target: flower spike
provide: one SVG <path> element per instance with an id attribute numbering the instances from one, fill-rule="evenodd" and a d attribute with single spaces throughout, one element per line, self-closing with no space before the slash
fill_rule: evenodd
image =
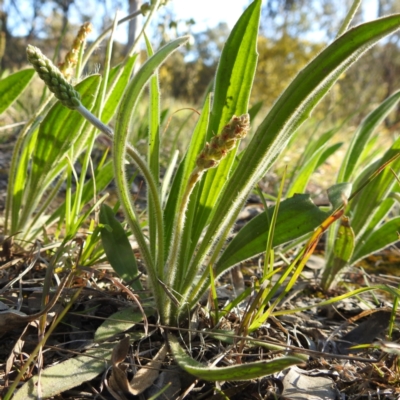
<path id="1" fill-rule="evenodd" d="M 217 166 L 224 157 L 234 148 L 237 141 L 245 137 L 250 128 L 250 119 L 249 114 L 244 114 L 238 117 L 234 115 L 226 126 L 225 126 L 220 134 L 213 137 L 210 143 L 207 143 L 199 155 L 196 161 L 197 168 L 197 172 L 203 171 Z"/>
<path id="2" fill-rule="evenodd" d="M 81 105 L 80 95 L 64 77 L 57 67 L 55 67 L 51 60 L 42 54 L 42 52 L 36 47 L 29 44 L 26 51 L 28 60 L 33 66 L 36 71 L 48 87 L 49 89 L 63 105 L 71 109 L 75 109 Z"/>

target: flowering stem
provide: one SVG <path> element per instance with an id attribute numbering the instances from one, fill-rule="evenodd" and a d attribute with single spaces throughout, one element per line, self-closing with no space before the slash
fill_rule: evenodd
<path id="1" fill-rule="evenodd" d="M 178 270 L 177 266 L 180 252 L 186 212 L 189 202 L 190 196 L 196 184 L 200 179 L 206 170 L 217 167 L 222 159 L 236 146 L 236 142 L 244 137 L 247 133 L 249 129 L 249 115 L 245 114 L 239 117 L 233 116 L 229 123 L 225 126 L 220 134 L 213 137 L 210 143 L 207 143 L 197 158 L 195 167 L 188 180 L 185 191 L 182 197 L 174 230 L 171 247 L 164 271 L 164 275 L 167 279 L 167 284 L 170 288 L 177 289 L 181 286 L 181 282 L 175 282 Z M 171 303 L 169 303 L 166 315 L 171 316 Z M 185 278 L 178 273 L 178 279 L 181 280 Z"/>

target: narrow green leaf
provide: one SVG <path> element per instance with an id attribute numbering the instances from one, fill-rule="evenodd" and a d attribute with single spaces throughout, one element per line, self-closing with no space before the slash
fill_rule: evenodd
<path id="1" fill-rule="evenodd" d="M 280 203 L 278 216 L 273 238 L 273 247 L 277 246 L 298 238 L 306 234 L 311 232 L 321 224 L 330 214 L 322 211 L 311 201 L 310 195 L 306 194 L 299 194 Z M 269 228 L 268 220 L 271 221 L 274 207 L 270 207 L 267 212 L 269 217 L 262 213 L 251 220 L 238 232 L 229 244 L 218 261 L 216 267 L 217 275 L 219 275 L 232 266 L 264 252 L 265 251 Z"/>
<path id="2" fill-rule="evenodd" d="M 156 73 L 150 78 L 149 87 L 149 125 L 147 142 L 148 140 L 148 156 L 147 158 L 150 170 L 157 182 L 159 181 L 160 171 L 160 167 L 159 163 L 160 157 L 160 94 L 158 73 Z M 156 211 L 153 206 L 154 202 L 151 192 L 147 190 L 147 197 L 149 236 L 149 241 L 153 257 L 156 258 L 156 240 L 157 228 Z M 154 53 L 151 44 L 146 35 L 144 35 L 147 51 L 150 58 Z"/>
<path id="3" fill-rule="evenodd" d="M 233 29 L 223 49 L 216 74 L 213 104 L 207 136 L 207 141 L 214 135 L 218 134 L 233 115 L 241 115 L 247 112 L 249 99 L 253 82 L 258 56 L 256 49 L 261 6 L 261 0 L 255 0 L 244 12 Z M 236 153 L 235 149 L 221 162 L 219 167 L 208 171 L 201 191 L 196 218 L 194 224 L 194 232 L 193 243 L 197 241 L 215 205 L 219 195 L 228 178 Z"/>
<path id="4" fill-rule="evenodd" d="M 250 116 L 250 121 L 254 121 L 256 117 L 259 113 L 263 105 L 263 101 L 258 101 L 252 106 L 251 107 L 248 111 L 248 112 Z"/>
<path id="5" fill-rule="evenodd" d="M 85 184 L 82 191 L 82 196 L 81 200 L 82 204 L 89 204 L 94 196 L 94 182 L 97 192 L 103 191 L 109 184 L 113 178 L 113 168 L 112 163 L 113 162 L 109 161 L 98 170 L 96 170 L 93 183 L 93 178 L 89 179 Z M 65 210 L 65 202 L 63 202 L 50 216 L 46 221 L 46 226 L 50 226 L 55 220 L 64 218 Z M 71 201 L 74 201 L 75 194 L 73 194 Z"/>
<path id="6" fill-rule="evenodd" d="M 102 120 L 106 125 L 115 114 L 115 112 L 122 98 L 124 92 L 128 84 L 130 78 L 138 55 L 136 54 L 129 58 L 125 65 L 119 65 L 111 69 L 109 77 L 109 86 L 112 85 L 111 90 L 107 95 L 105 104 L 102 113 Z M 120 68 L 123 68 L 123 71 L 120 75 L 116 83 L 112 82 L 119 72 Z"/>
<path id="7" fill-rule="evenodd" d="M 352 265 L 359 260 L 385 248 L 394 243 L 399 241 L 400 225 L 400 217 L 395 217 L 382 225 L 370 234 L 367 240 L 360 242 L 360 244 L 357 248 L 351 260 Z"/>
<path id="8" fill-rule="evenodd" d="M 29 68 L 14 73 L 0 80 L 0 114 L 4 112 L 8 107 L 12 105 L 14 101 L 18 98 L 27 86 L 31 80 L 35 73 L 34 69 Z"/>
<path id="9" fill-rule="evenodd" d="M 325 146 L 321 146 L 302 166 L 296 175 L 290 188 L 288 188 L 286 196 L 291 198 L 295 194 L 304 192 L 307 186 L 309 180 L 311 176 L 314 172 L 325 149 Z"/>
<path id="10" fill-rule="evenodd" d="M 397 182 L 390 169 L 389 166 L 374 179 L 363 189 L 361 193 L 354 198 L 349 205 L 352 211 L 352 226 L 357 239 L 362 236 L 377 212 L 379 212 L 379 208 L 383 200 L 385 200 L 388 196 Z M 384 165 L 395 156 L 399 154 L 400 150 L 400 138 L 398 138 L 388 151 L 384 155 L 382 159 L 372 165 L 373 172 L 377 170 L 379 166 Z M 400 171 L 400 159 L 397 159 L 390 164 L 391 168 L 396 172 Z M 358 179 L 355 185 L 356 189 L 364 180 L 365 179 Z M 371 171 L 370 167 L 366 170 Z"/>
<path id="11" fill-rule="evenodd" d="M 121 278 L 130 283 L 133 288 L 137 290 L 142 290 L 142 286 L 138 278 L 140 274 L 138 270 L 136 259 L 128 239 L 125 231 L 121 225 L 116 219 L 113 211 L 108 205 L 102 204 L 100 211 L 100 223 L 107 226 L 101 230 L 101 237 L 103 246 L 108 260 L 113 268 Z"/>
<path id="12" fill-rule="evenodd" d="M 370 137 L 374 131 L 393 109 L 398 103 L 400 99 L 400 91 L 397 91 L 386 99 L 364 119 L 357 131 L 353 134 L 351 142 L 343 160 L 338 176 L 337 181 L 340 182 L 350 181 L 352 179 L 353 173 L 360 161 L 360 158 Z"/>
<path id="13" fill-rule="evenodd" d="M 322 153 L 318 162 L 316 166 L 316 169 L 320 167 L 321 165 L 325 163 L 327 159 L 337 151 L 343 144 L 344 143 L 340 142 L 332 145 L 325 149 L 323 153 Z"/>
<path id="14" fill-rule="evenodd" d="M 346 266 L 351 258 L 354 250 L 355 244 L 355 236 L 353 230 L 350 225 L 348 217 L 342 217 L 336 234 L 336 238 L 333 249 L 333 257 L 332 266 L 330 272 L 332 279 L 334 279 L 340 270 Z"/>
<path id="15" fill-rule="evenodd" d="M 292 356 L 288 356 L 266 361 L 262 361 L 225 367 L 213 367 L 207 366 L 196 361 L 187 355 L 174 335 L 169 334 L 168 339 L 171 350 L 178 365 L 187 372 L 201 379 L 212 381 L 222 381 L 245 380 L 255 379 L 275 373 L 283 370 L 289 366 L 299 364 L 304 362 L 303 358 Z"/>
<path id="16" fill-rule="evenodd" d="M 130 156 L 139 170 L 143 173 L 154 203 L 155 217 L 157 221 L 157 259 L 154 259 L 146 240 L 131 202 L 131 198 L 126 177 L 125 164 L 128 140 L 131 128 L 132 117 L 144 87 L 163 62 L 175 51 L 187 41 L 189 37 L 181 37 L 167 44 L 146 61 L 138 72 L 130 82 L 119 107 L 116 121 L 113 154 L 115 180 L 119 194 L 119 198 L 127 220 L 138 243 L 153 291 L 158 309 L 162 311 L 165 305 L 162 299 L 165 293 L 159 284 L 158 279 L 163 279 L 164 253 L 164 224 L 158 183 L 144 161 L 135 148 L 130 147 Z"/>
<path id="17" fill-rule="evenodd" d="M 51 367 L 42 370 L 40 376 L 40 397 L 45 398 L 49 398 L 57 395 L 65 391 L 80 385 L 91 380 L 103 372 L 107 367 L 115 344 L 106 343 L 86 351 L 85 353 L 74 358 L 70 358 Z M 13 395 L 13 400 L 39 399 L 38 386 L 38 375 L 28 381 Z"/>

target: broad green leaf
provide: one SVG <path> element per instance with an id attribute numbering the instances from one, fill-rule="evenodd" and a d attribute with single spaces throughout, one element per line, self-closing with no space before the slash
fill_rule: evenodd
<path id="1" fill-rule="evenodd" d="M 261 361 L 225 367 L 214 367 L 205 365 L 196 361 L 187 354 L 180 345 L 176 337 L 169 333 L 168 338 L 169 344 L 175 360 L 180 367 L 187 372 L 201 379 L 212 381 L 232 381 L 249 380 L 258 378 L 272 374 L 283 370 L 292 365 L 299 364 L 304 362 L 304 355 L 302 358 L 294 356 L 287 356 L 266 361 Z"/>
<path id="2" fill-rule="evenodd" d="M 298 194 L 291 198 L 285 200 L 280 203 L 277 221 L 273 238 L 273 246 L 275 247 L 296 239 L 312 231 L 320 225 L 330 214 L 322 211 L 312 202 L 309 194 Z M 265 251 L 269 228 L 269 222 L 272 217 L 274 207 L 268 208 L 268 219 L 264 212 L 257 216 L 247 223 L 235 236 L 229 244 L 221 257 L 218 261 L 216 267 L 217 275 L 219 275 L 232 266 L 264 252 Z"/>
<path id="3" fill-rule="evenodd" d="M 134 308 L 130 307 L 116 312 L 107 318 L 97 329 L 94 336 L 94 341 L 99 342 L 103 341 L 123 332 L 133 327 L 136 323 L 140 323 L 144 318 L 143 314 L 139 310 L 135 310 Z"/>
<path id="4" fill-rule="evenodd" d="M 142 290 L 142 286 L 139 279 L 138 280 L 140 274 L 138 270 L 136 259 L 125 231 L 120 223 L 116 220 L 113 209 L 103 203 L 100 210 L 100 223 L 105 225 L 101 230 L 101 237 L 103 246 L 108 260 L 112 267 L 116 272 L 125 282 L 129 282 L 132 287 L 137 290 Z"/>
<path id="5" fill-rule="evenodd" d="M 88 350 L 83 354 L 73 358 L 68 359 L 41 371 L 40 376 L 40 394 L 42 398 L 49 398 L 80 385 L 93 379 L 107 369 L 114 345 L 116 344 L 110 343 L 106 343 L 96 347 L 92 348 Z M 38 376 L 35 376 L 28 381 L 13 395 L 13 400 L 39 399 L 38 386 Z"/>
<path id="6" fill-rule="evenodd" d="M 80 114 L 73 110 L 68 109 L 58 102 L 51 109 L 41 124 L 39 130 L 36 147 L 33 157 L 31 184 L 35 186 L 44 181 L 44 178 L 54 167 L 56 163 L 63 159 L 79 135 L 85 123 L 85 119 Z M 97 92 L 100 82 L 100 75 L 93 75 L 78 84 L 75 88 L 81 95 L 83 105 L 90 110 L 95 103 Z"/>
<path id="7" fill-rule="evenodd" d="M 30 173 L 27 178 L 26 171 L 17 170 L 17 179 L 14 185 L 14 189 L 12 205 L 12 231 L 20 230 L 24 229 L 32 213 L 41 199 L 40 198 L 50 183 L 47 178 L 53 174 L 60 166 L 66 162 L 65 158 L 71 147 L 76 140 L 85 124 L 84 118 L 78 113 L 63 106 L 61 103 L 57 102 L 50 110 L 41 123 L 37 135 L 33 136 L 35 141 L 30 140 L 29 147 L 35 146 L 32 156 L 32 167 Z M 78 84 L 75 88 L 82 95 L 82 102 L 86 108 L 91 109 L 95 101 L 99 83 L 99 76 L 91 76 Z M 27 156 L 31 156 L 30 152 Z"/>
<path id="8" fill-rule="evenodd" d="M 400 223 L 400 217 L 395 217 L 382 225 L 372 232 L 366 240 L 360 243 L 357 247 L 351 260 L 352 265 L 359 260 L 368 256 L 375 252 L 379 251 L 385 248 L 394 243 L 399 241 Z"/>
<path id="9" fill-rule="evenodd" d="M 264 120 L 258 128 L 246 149 L 237 167 L 228 181 L 218 202 L 214 207 L 212 218 L 196 255 L 191 264 L 190 269 L 194 269 L 203 264 L 211 249 L 220 250 L 219 242 L 225 239 L 227 230 L 235 221 L 242 205 L 254 186 L 268 170 L 282 151 L 293 134 L 309 116 L 312 111 L 344 71 L 348 68 L 366 51 L 381 39 L 399 29 L 400 25 L 400 15 L 392 15 L 352 28 L 333 42 L 302 70 L 276 102 Z M 198 268 L 193 274 L 189 274 L 185 283 L 189 288 L 185 294 L 182 303 L 186 302 L 186 296 L 190 297 L 189 304 L 193 306 L 208 284 L 208 278 L 202 280 L 193 287 Z"/>
<path id="10" fill-rule="evenodd" d="M 10 183 L 8 189 L 12 188 L 12 195 L 8 200 L 11 204 L 11 232 L 14 233 L 18 231 L 18 222 L 21 209 L 22 200 L 25 192 L 27 189 L 27 180 L 28 178 L 27 173 L 32 154 L 34 150 L 39 129 L 37 128 L 31 130 L 30 134 L 25 137 L 21 152 L 17 162 L 14 181 Z M 12 179 L 11 175 L 9 179 Z"/>
<path id="11" fill-rule="evenodd" d="M 207 136 L 207 140 L 220 132 L 233 115 L 241 115 L 247 112 L 249 99 L 253 82 L 258 56 L 256 49 L 261 6 L 261 0 L 255 0 L 244 12 L 234 27 L 223 49 L 216 74 L 214 92 L 213 107 L 211 113 Z M 201 190 L 196 218 L 195 216 L 193 242 L 196 243 L 215 205 L 219 195 L 228 178 L 237 151 L 233 149 L 220 164 L 218 168 L 209 170 Z"/>
<path id="12" fill-rule="evenodd" d="M 14 73 L 0 80 L 0 114 L 4 112 L 21 94 L 27 86 L 31 80 L 35 73 L 34 69 L 29 68 Z"/>
<path id="13" fill-rule="evenodd" d="M 339 172 L 337 182 L 351 181 L 350 180 L 357 165 L 359 164 L 360 158 L 371 135 L 378 126 L 387 116 L 399 102 L 400 98 L 400 91 L 397 91 L 390 96 L 384 101 L 364 119 L 360 126 L 353 135 L 348 149 L 346 153 Z"/>

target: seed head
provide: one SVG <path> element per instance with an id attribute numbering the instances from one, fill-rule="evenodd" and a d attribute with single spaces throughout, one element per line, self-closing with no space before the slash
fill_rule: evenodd
<path id="1" fill-rule="evenodd" d="M 41 78 L 46 84 L 48 86 L 49 90 L 53 92 L 58 100 L 65 106 L 71 109 L 75 109 L 81 105 L 80 95 L 64 77 L 58 69 L 54 65 L 51 60 L 44 56 L 40 50 L 34 46 L 28 44 L 27 51 L 27 58 Z"/>
<path id="2" fill-rule="evenodd" d="M 72 75 L 73 69 L 76 65 L 78 61 L 78 56 L 81 46 L 84 46 L 87 37 L 89 33 L 93 30 L 93 25 L 89 22 L 85 22 L 80 28 L 70 50 L 65 57 L 65 61 L 59 64 L 59 69 L 66 79 L 70 79 Z"/>
<path id="3" fill-rule="evenodd" d="M 223 128 L 221 133 L 213 137 L 210 143 L 207 143 L 199 155 L 196 161 L 197 168 L 201 171 L 218 166 L 221 160 L 235 147 L 237 140 L 244 138 L 249 130 L 250 126 L 250 119 L 249 114 L 243 114 L 241 117 L 233 116 L 227 125 Z"/>

